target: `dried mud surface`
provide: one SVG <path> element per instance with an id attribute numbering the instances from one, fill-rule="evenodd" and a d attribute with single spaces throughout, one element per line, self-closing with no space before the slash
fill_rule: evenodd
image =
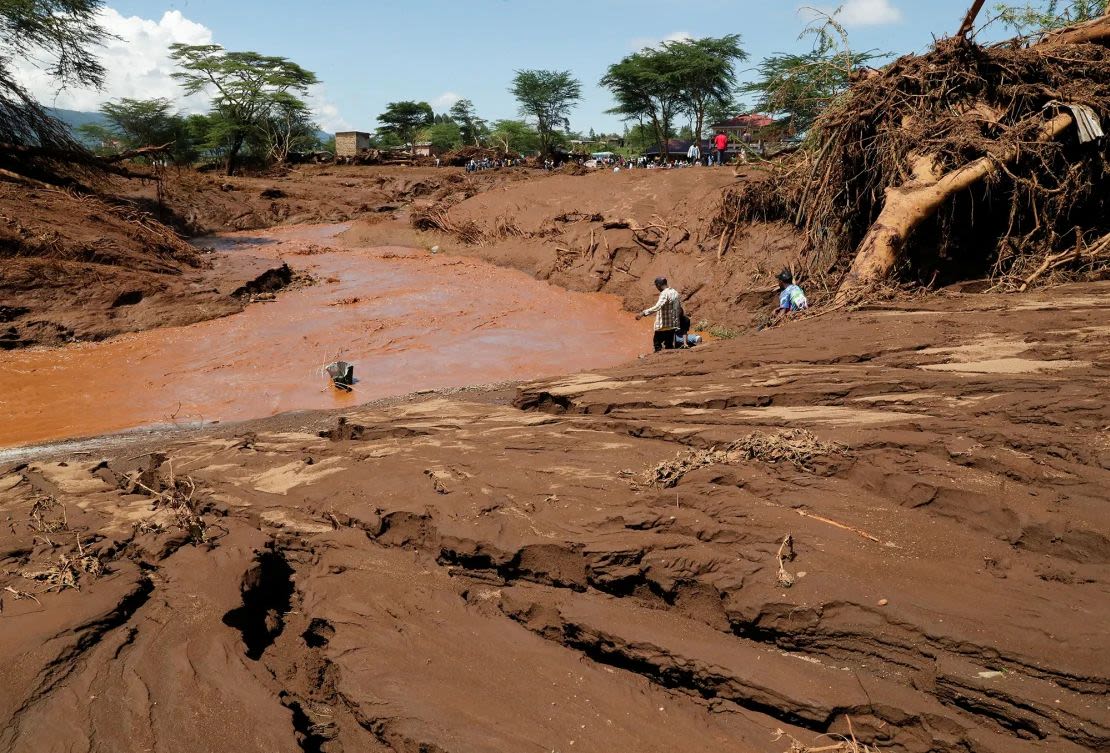
<path id="1" fill-rule="evenodd" d="M 656 355 L 626 368 L 529 383 L 515 391 L 438 395 L 349 410 L 342 415 L 306 414 L 80 455 L 38 457 L 0 469 L 0 675 L 0 749 L 8 751 L 586 751 L 786 751 L 777 729 L 806 742 L 851 728 L 861 740 L 895 752 L 1066 753 L 1110 747 L 1110 661 L 1105 650 L 1110 554 L 1110 411 L 1107 407 L 1110 284 L 1012 298 L 968 295 L 824 316 L 691 351 Z"/>

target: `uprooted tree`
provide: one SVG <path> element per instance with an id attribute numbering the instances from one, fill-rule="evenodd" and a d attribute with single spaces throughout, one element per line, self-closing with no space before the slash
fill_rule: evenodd
<path id="1" fill-rule="evenodd" d="M 904 56 L 883 69 L 857 72 L 855 83 L 814 120 L 805 149 L 771 168 L 770 180 L 749 182 L 726 197 L 718 223 L 723 242 L 742 221 L 787 220 L 802 229 L 806 242 L 806 265 L 814 274 L 840 276 L 837 301 L 849 301 L 895 273 L 944 281 L 986 275 L 1012 288 L 1023 288 L 1048 272 L 1066 269 L 1099 273 L 1110 267 L 1110 143 L 1096 134 L 1110 125 L 1110 15 L 1077 26 L 987 47 L 968 39 L 969 23 L 954 37 L 940 40 L 928 54 Z"/>

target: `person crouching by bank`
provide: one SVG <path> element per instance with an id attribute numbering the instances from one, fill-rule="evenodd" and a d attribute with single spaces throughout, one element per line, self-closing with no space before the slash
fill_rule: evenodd
<path id="1" fill-rule="evenodd" d="M 796 284 L 790 271 L 784 270 L 777 275 L 779 286 L 779 306 L 776 312 L 776 316 L 782 316 L 794 312 L 802 311 L 808 309 L 808 302 L 802 288 Z"/>
<path id="2" fill-rule="evenodd" d="M 657 302 L 651 307 L 637 314 L 636 319 L 655 314 L 653 342 L 654 351 L 658 353 L 662 349 L 675 349 L 675 338 L 679 325 L 682 310 L 680 297 L 677 291 L 669 286 L 667 278 L 657 277 L 654 282 L 656 287 L 660 292 Z"/>

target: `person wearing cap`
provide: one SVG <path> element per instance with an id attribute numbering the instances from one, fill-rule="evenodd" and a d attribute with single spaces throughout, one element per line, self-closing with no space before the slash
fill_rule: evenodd
<path id="1" fill-rule="evenodd" d="M 675 349 L 675 336 L 679 326 L 681 311 L 681 300 L 677 291 L 668 285 L 668 280 L 664 277 L 657 277 L 653 283 L 660 292 L 657 302 L 651 307 L 642 311 L 636 316 L 637 320 L 655 313 L 655 318 L 653 338 L 653 347 L 655 352 L 665 349 Z"/>
<path id="2" fill-rule="evenodd" d="M 808 309 L 808 303 L 802 288 L 796 284 L 790 271 L 785 269 L 776 276 L 779 283 L 779 306 L 775 314 L 781 315 L 792 312 Z"/>

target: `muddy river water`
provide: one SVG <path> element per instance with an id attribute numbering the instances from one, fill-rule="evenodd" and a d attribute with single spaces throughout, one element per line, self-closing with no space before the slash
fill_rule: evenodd
<path id="1" fill-rule="evenodd" d="M 347 248 L 315 253 L 345 228 L 312 226 L 222 235 L 214 241 L 219 253 L 246 254 L 284 260 L 296 271 L 311 274 L 318 282 L 279 293 L 275 301 L 254 303 L 240 314 L 183 327 L 148 330 L 101 342 L 0 353 L 0 448 L 149 427 L 233 421 L 268 416 L 289 410 L 336 408 L 415 391 L 523 379 L 615 365 L 632 359 L 650 347 L 650 323 L 634 321 L 613 296 L 571 293 L 515 271 L 464 258 L 430 254 L 427 250 L 395 247 Z M 349 395 L 330 386 L 322 365 L 339 358 L 355 363 L 356 386 Z"/>

